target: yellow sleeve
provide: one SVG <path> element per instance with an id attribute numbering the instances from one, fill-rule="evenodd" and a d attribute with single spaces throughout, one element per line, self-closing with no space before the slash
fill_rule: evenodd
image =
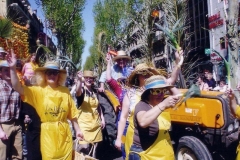
<path id="1" fill-rule="evenodd" d="M 79 114 L 79 110 L 77 108 L 73 99 L 70 94 L 70 92 L 68 98 L 69 96 L 69 105 L 68 105 L 70 110 L 68 115 L 68 119 L 72 120 L 74 118 L 78 118 Z"/>
<path id="2" fill-rule="evenodd" d="M 35 108 L 37 102 L 36 101 L 36 95 L 38 95 L 37 92 L 40 92 L 38 88 L 40 87 L 33 86 L 31 87 L 27 86 L 23 86 L 24 90 L 24 96 L 21 97 L 23 101 L 29 104 Z"/>
<path id="3" fill-rule="evenodd" d="M 236 113 L 236 117 L 240 119 L 240 106 L 238 104 L 237 106 Z"/>

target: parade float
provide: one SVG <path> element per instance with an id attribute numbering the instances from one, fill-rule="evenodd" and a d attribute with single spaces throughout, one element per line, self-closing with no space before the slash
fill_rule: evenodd
<path id="1" fill-rule="evenodd" d="M 0 48 L 1 46 L 4 50 L 8 52 L 11 49 L 13 49 L 18 59 L 26 59 L 31 54 L 29 54 L 28 29 L 27 27 L 19 25 L 19 24 L 13 22 L 9 19 L 4 17 L 0 17 Z"/>

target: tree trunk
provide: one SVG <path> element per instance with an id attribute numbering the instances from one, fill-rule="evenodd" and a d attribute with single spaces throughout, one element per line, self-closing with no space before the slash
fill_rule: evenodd
<path id="1" fill-rule="evenodd" d="M 227 25 L 227 29 L 228 45 L 228 49 L 230 69 L 230 86 L 233 90 L 234 89 L 236 88 L 239 81 L 239 79 L 237 75 L 239 71 L 239 66 L 238 68 L 239 60 L 239 48 L 238 28 L 238 22 L 239 8 L 239 4 L 238 0 L 228 0 L 229 6 Z M 240 101 L 240 96 L 239 92 L 235 92 L 235 93 L 239 103 Z"/>

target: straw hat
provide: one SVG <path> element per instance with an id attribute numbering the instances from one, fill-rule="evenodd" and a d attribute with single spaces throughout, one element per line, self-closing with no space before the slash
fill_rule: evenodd
<path id="1" fill-rule="evenodd" d="M 60 69 L 60 67 L 58 63 L 54 61 L 48 61 L 43 65 L 45 66 L 36 68 L 35 72 L 36 71 L 40 71 L 51 70 L 57 70 L 61 72 L 66 73 L 66 70 L 62 69 Z"/>
<path id="2" fill-rule="evenodd" d="M 83 77 L 89 77 L 96 78 L 96 77 L 93 72 L 94 71 L 89 71 L 87 70 L 83 72 Z"/>
<path id="3" fill-rule="evenodd" d="M 130 88 L 131 87 L 135 84 L 135 79 L 137 74 L 141 74 L 144 71 L 148 71 L 150 74 L 155 75 L 160 75 L 160 72 L 156 69 L 152 67 L 151 67 L 145 63 L 141 63 L 140 65 L 139 63 L 131 73 L 127 79 L 127 84 Z"/>
<path id="4" fill-rule="evenodd" d="M 0 48 L 0 52 L 6 53 L 6 52 L 1 46 Z"/>
<path id="5" fill-rule="evenodd" d="M 145 87 L 144 85 L 145 91 L 142 93 L 141 98 L 144 97 L 145 97 L 146 91 L 147 91 L 151 89 L 158 88 L 172 88 L 173 86 L 166 83 L 166 78 L 163 76 L 159 75 L 156 75 L 152 76 L 149 78 L 145 80 Z"/>
<path id="6" fill-rule="evenodd" d="M 0 67 L 9 67 L 8 62 L 5 60 L 0 60 Z"/>
<path id="7" fill-rule="evenodd" d="M 116 61 L 118 59 L 126 59 L 131 60 L 131 57 L 127 55 L 124 51 L 120 50 L 121 51 L 117 51 L 117 57 L 116 55 L 113 59 L 113 61 Z"/>

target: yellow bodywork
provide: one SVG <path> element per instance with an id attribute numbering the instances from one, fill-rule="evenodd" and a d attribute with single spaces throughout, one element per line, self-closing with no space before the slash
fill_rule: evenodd
<path id="1" fill-rule="evenodd" d="M 111 103 L 112 104 L 115 111 L 116 112 L 117 111 L 117 107 L 121 106 L 120 105 L 119 101 L 116 97 L 111 91 L 107 90 L 104 91 L 106 95 L 109 99 Z"/>
<path id="2" fill-rule="evenodd" d="M 201 94 L 204 97 L 193 98 L 189 98 L 186 102 L 181 104 L 181 105 L 177 104 L 176 110 L 172 109 L 167 109 L 170 113 L 172 122 L 182 123 L 191 124 L 193 125 L 197 123 L 202 126 L 205 127 L 216 128 L 220 128 L 224 125 L 224 121 L 223 110 L 221 101 L 217 99 L 205 98 L 204 96 L 216 97 L 217 95 L 224 94 L 220 92 L 206 91 L 202 91 Z M 182 93 L 184 93 L 188 90 L 181 90 Z M 217 115 L 219 115 L 219 118 L 216 118 Z"/>

